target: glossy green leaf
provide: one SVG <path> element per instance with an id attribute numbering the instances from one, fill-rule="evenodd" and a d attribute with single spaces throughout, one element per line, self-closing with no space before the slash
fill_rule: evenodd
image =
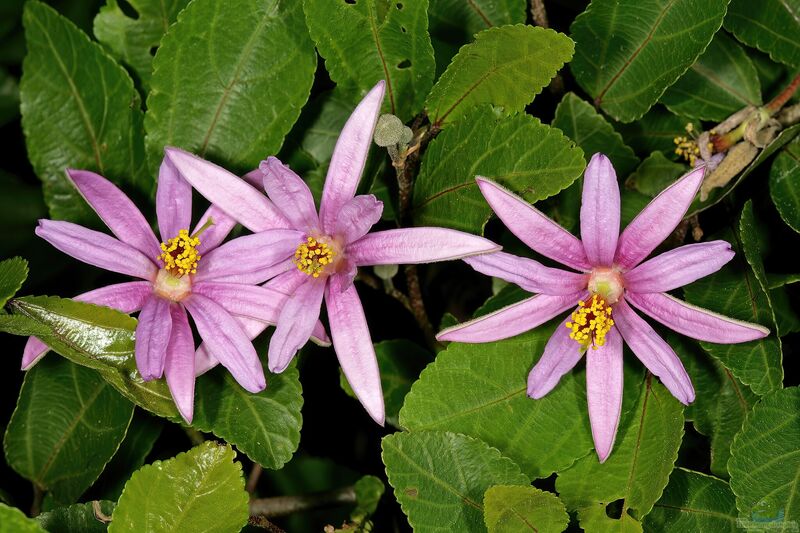
<path id="1" fill-rule="evenodd" d="M 760 85 L 757 71 L 742 47 L 723 32 L 718 32 L 706 50 L 681 78 L 665 91 L 660 101 L 675 113 L 698 119 L 721 122 L 730 115 L 748 106 L 758 106 L 762 104 Z"/>
<path id="2" fill-rule="evenodd" d="M 578 510 L 579 516 L 584 509 L 591 515 L 593 506 L 605 505 L 622 499 L 621 515 L 640 519 L 649 513 L 654 503 L 659 499 L 673 469 L 683 434 L 683 407 L 656 379 L 648 374 L 637 403 L 630 416 L 620 422 L 614 448 L 605 463 L 600 464 L 596 455 L 591 454 L 577 461 L 573 467 L 559 473 L 556 483 L 556 489 L 569 510 Z"/>
<path id="3" fill-rule="evenodd" d="M 626 186 L 650 197 L 654 197 L 674 182 L 677 178 L 686 173 L 687 169 L 685 165 L 671 161 L 661 152 L 653 152 L 637 167 L 636 171 L 631 174 L 626 181 Z"/>
<path id="4" fill-rule="evenodd" d="M 412 214 L 417 225 L 450 227 L 474 233 L 481 233 L 492 212 L 482 195 L 475 181 L 475 175 L 488 177 L 517 193 L 532 203 L 555 194 L 569 185 L 580 175 L 585 166 L 582 151 L 558 130 L 543 124 L 537 119 L 527 114 L 520 114 L 509 117 L 499 117 L 486 105 L 472 111 L 454 126 L 444 131 L 429 145 L 415 185 L 412 203 Z"/>
<path id="5" fill-rule="evenodd" d="M 138 470 L 128 482 L 112 516 L 113 520 L 108 529 L 109 533 L 119 533 L 153 531 L 196 531 L 219 532 L 239 531 L 247 522 L 249 516 L 248 507 L 248 495 L 245 490 L 241 464 L 235 461 L 236 455 L 230 446 L 208 441 L 167 461 L 157 461 Z"/>
<path id="6" fill-rule="evenodd" d="M 79 366 L 56 356 L 44 359 L 26 373 L 16 408 L 9 423 L 4 440 L 4 450 L 7 462 L 21 475 L 42 489 L 50 491 L 55 501 L 64 504 L 72 503 L 96 480 L 123 440 L 133 413 L 133 405 L 121 396 L 93 370 Z"/>
<path id="7" fill-rule="evenodd" d="M 94 506 L 95 502 L 90 502 L 57 508 L 41 514 L 36 518 L 42 528 L 49 533 L 103 533 L 107 531 L 107 525 L 98 519 Z M 115 506 L 113 501 L 98 501 L 100 513 L 107 517 L 111 516 Z"/>
<path id="8" fill-rule="evenodd" d="M 151 77 L 153 57 L 162 37 L 177 18 L 178 14 L 187 4 L 189 0 L 124 0 L 136 16 L 130 16 L 123 11 L 117 0 L 106 0 L 106 4 L 100 10 L 94 20 L 93 30 L 96 38 L 108 48 L 113 55 L 131 67 L 146 87 Z"/>
<path id="9" fill-rule="evenodd" d="M 668 88 L 694 63 L 710 42 L 722 23 L 729 0 L 593 0 L 587 9 L 575 19 L 571 27 L 571 36 L 576 42 L 575 57 L 570 66 L 577 82 L 607 114 L 620 121 L 629 122 L 643 116 Z"/>
<path id="10" fill-rule="evenodd" d="M 363 93 L 383 79 L 387 82 L 383 109 L 407 121 L 420 111 L 433 82 L 435 67 L 432 46 L 427 31 L 427 0 L 405 0 L 401 2 L 387 2 L 376 0 L 362 0 L 355 2 L 320 0 L 304 0 L 303 5 L 309 31 L 332 79 L 337 85 Z"/>
<path id="11" fill-rule="evenodd" d="M 739 516 L 753 527 L 767 523 L 770 531 L 792 531 L 800 521 L 800 493 L 797 489 L 800 482 L 800 388 L 790 387 L 767 394 L 755 407 L 733 442 L 729 467 L 731 478 L 730 485 L 735 495 Z"/>
<path id="12" fill-rule="evenodd" d="M 796 139 L 784 148 L 775 159 L 770 170 L 769 186 L 772 199 L 782 219 L 796 232 L 800 232 L 800 142 Z"/>
<path id="13" fill-rule="evenodd" d="M 70 167 L 96 171 L 117 183 L 133 184 L 148 190 L 154 181 L 144 167 L 144 152 L 140 99 L 126 71 L 69 21 L 41 2 L 33 0 L 26 4 L 23 17 L 28 53 L 23 64 L 23 73 L 20 85 L 22 122 L 29 157 L 35 171 L 44 184 L 45 199 L 54 218 L 86 221 L 90 212 L 83 200 L 64 175 L 64 169 Z"/>
<path id="14" fill-rule="evenodd" d="M 0 262 L 0 311 L 4 307 L 7 301 L 16 294 L 28 276 L 28 264 L 26 260 L 20 257 L 15 257 Z"/>
<path id="15" fill-rule="evenodd" d="M 718 533 L 737 533 L 741 531 L 736 522 L 737 515 L 734 495 L 726 482 L 704 474 L 677 467 L 670 476 L 670 480 L 662 496 L 644 520 L 644 525 L 647 531 L 656 531 L 664 533 L 684 533 L 688 531 L 704 531 Z"/>
<path id="16" fill-rule="evenodd" d="M 394 493 L 415 531 L 480 531 L 484 529 L 483 510 L 483 493 L 490 487 L 498 484 L 527 485 L 531 482 L 520 470 L 516 464 L 482 441 L 456 433 L 435 431 L 409 433 L 401 432 L 386 436 L 382 441 L 382 455 L 389 482 L 394 489 Z"/>
<path id="17" fill-rule="evenodd" d="M 435 129 L 456 121 L 467 113 L 474 106 L 487 103 L 503 108 L 504 114 L 512 114 L 523 110 L 572 56 L 574 47 L 573 42 L 563 34 L 547 29 L 518 24 L 488 29 L 477 34 L 474 42 L 462 47 L 432 89 L 425 103 L 428 115 Z"/>
<path id="18" fill-rule="evenodd" d="M 742 42 L 769 54 L 773 60 L 795 67 L 800 67 L 800 41 L 798 37 L 800 33 L 800 0 L 767 0 L 759 2 L 752 2 L 748 0 L 732 0 L 725 21 L 725 28 L 730 31 Z"/>
<path id="19" fill-rule="evenodd" d="M 496 485 L 487 490 L 484 497 L 484 519 L 489 533 L 514 533 L 528 531 L 540 533 L 560 533 L 565 529 L 569 521 L 564 505 L 556 495 L 530 486 L 520 486 Z"/>
<path id="20" fill-rule="evenodd" d="M 655 151 L 660 151 L 674 159 L 675 144 L 674 139 L 679 136 L 686 136 L 686 124 L 692 121 L 695 131 L 702 130 L 700 123 L 674 114 L 661 105 L 655 105 L 643 116 L 637 121 L 630 123 L 615 123 L 615 128 L 622 134 L 624 139 L 634 150 L 637 154 L 648 155 Z"/>
<path id="21" fill-rule="evenodd" d="M 28 518 L 23 512 L 16 508 L 0 503 L 0 533 L 43 533 L 46 531 L 40 527 L 35 520 Z"/>
<path id="22" fill-rule="evenodd" d="M 178 146 L 220 163 L 233 171 L 244 172 L 254 169 L 266 155 L 276 153 L 307 100 L 316 64 L 313 46 L 307 34 L 300 2 L 289 0 L 196 0 L 186 7 L 164 37 L 153 62 L 153 72 L 145 122 L 149 163 L 153 173 L 159 167 L 165 145 Z"/>

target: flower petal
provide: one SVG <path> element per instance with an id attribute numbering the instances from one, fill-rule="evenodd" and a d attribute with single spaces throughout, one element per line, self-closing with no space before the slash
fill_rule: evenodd
<path id="1" fill-rule="evenodd" d="M 623 268 L 628 269 L 634 267 L 645 258 L 662 242 L 669 236 L 684 216 L 696 194 L 702 182 L 706 167 L 700 167 L 691 171 L 664 190 L 649 203 L 628 225 L 619 237 L 615 259 L 615 263 Z"/>
<path id="2" fill-rule="evenodd" d="M 486 178 L 478 176 L 476 180 L 483 195 L 494 211 L 510 231 L 532 249 L 545 256 L 577 270 L 587 271 L 591 268 L 582 243 L 575 237 L 538 210 L 513 193 Z"/>
<path id="3" fill-rule="evenodd" d="M 344 204 L 338 214 L 333 235 L 340 235 L 344 237 L 344 242 L 350 243 L 359 239 L 368 233 L 372 226 L 380 220 L 383 210 L 383 204 L 374 195 L 360 195 L 353 198 Z"/>
<path id="4" fill-rule="evenodd" d="M 152 294 L 145 302 L 139 315 L 136 329 L 135 358 L 138 370 L 145 381 L 160 378 L 163 374 L 167 349 L 170 339 L 172 327 L 172 320 L 170 308 L 170 302 Z"/>
<path id="5" fill-rule="evenodd" d="M 289 262 L 291 266 L 289 270 L 277 275 L 264 284 L 264 286 L 287 294 L 293 294 L 298 287 L 308 280 L 308 275 L 300 271 L 291 260 Z"/>
<path id="6" fill-rule="evenodd" d="M 594 349 L 587 350 L 586 375 L 588 410 L 593 440 L 600 463 L 605 462 L 613 448 L 620 418 L 623 389 L 623 353 L 622 338 L 614 327 L 607 334 L 605 344 Z"/>
<path id="7" fill-rule="evenodd" d="M 565 294 L 573 294 L 586 288 L 589 276 L 555 268 L 547 267 L 532 259 L 520 257 L 500 251 L 465 258 L 464 261 L 477 271 L 484 274 L 496 277 L 515 284 L 529 292 L 554 295 Z"/>
<path id="8" fill-rule="evenodd" d="M 326 294 L 326 302 L 334 348 L 343 371 L 354 393 L 375 422 L 383 426 L 385 421 L 385 409 L 379 370 L 375 353 L 362 305 L 355 288 L 345 277 L 335 275 L 330 278 L 330 282 Z"/>
<path id="9" fill-rule="evenodd" d="M 291 257 L 304 238 L 304 234 L 295 230 L 279 229 L 265 231 L 236 238 L 211 251 L 200 259 L 193 281 L 197 282 L 214 280 L 250 284 L 262 283 L 275 274 L 273 267 Z"/>
<path id="10" fill-rule="evenodd" d="M 161 236 L 163 242 L 176 237 L 181 229 L 189 229 L 191 223 L 192 205 L 192 187 L 186 180 L 182 178 L 169 158 L 165 157 L 160 165 L 156 197 L 156 208 L 159 228 Z"/>
<path id="11" fill-rule="evenodd" d="M 500 246 L 487 239 L 452 229 L 440 228 L 419 227 L 388 230 L 369 233 L 346 247 L 346 256 L 358 266 L 390 264 L 414 264 L 459 259 L 467 256 L 500 250 Z"/>
<path id="12" fill-rule="evenodd" d="M 309 339 L 320 314 L 320 310 L 327 278 L 315 278 L 309 277 L 307 281 L 298 287 L 282 308 L 275 331 L 270 342 L 268 353 L 268 362 L 270 371 L 274 373 L 280 373 L 287 367 L 297 352 Z"/>
<path id="13" fill-rule="evenodd" d="M 244 226 L 254 232 L 280 228 L 289 228 L 290 224 L 264 194 L 240 178 L 220 167 L 182 150 L 172 147 L 165 147 L 166 158 L 170 160 L 181 176 L 206 198 Z"/>
<path id="14" fill-rule="evenodd" d="M 110 181 L 95 173 L 83 170 L 67 169 L 67 175 L 82 196 L 117 238 L 126 242 L 150 258 L 158 257 L 161 252 L 158 241 L 150 226 L 140 211 L 126 195 Z"/>
<path id="15" fill-rule="evenodd" d="M 623 298 L 614 305 L 612 316 L 616 327 L 633 352 L 651 373 L 658 377 L 664 385 L 678 400 L 687 405 L 694 400 L 695 394 L 691 381 L 682 363 L 671 347 L 657 334 L 653 328 L 629 307 Z"/>
<path id="16" fill-rule="evenodd" d="M 258 166 L 263 174 L 263 186 L 270 198 L 294 228 L 312 232 L 319 230 L 319 222 L 313 196 L 307 184 L 294 172 L 275 157 L 270 156 Z"/>
<path id="17" fill-rule="evenodd" d="M 716 272 L 733 258 L 735 254 L 728 242 L 719 240 L 706 243 L 690 244 L 665 252 L 638 265 L 624 275 L 625 287 L 629 292 L 638 293 L 657 293 L 669 291 L 688 284 L 696 280 Z"/>
<path id="18" fill-rule="evenodd" d="M 554 296 L 539 294 L 467 322 L 446 329 L 437 334 L 436 338 L 441 341 L 453 341 L 469 343 L 477 343 L 494 341 L 512 337 L 530 330 L 542 324 L 567 309 L 576 305 L 579 300 L 585 297 L 586 291 L 574 294 Z"/>
<path id="19" fill-rule="evenodd" d="M 322 195 L 320 209 L 320 220 L 324 231 L 329 233 L 333 232 L 340 209 L 355 195 L 372 141 L 373 134 L 380 111 L 386 83 L 382 80 L 375 85 L 359 104 L 348 119 L 339 136 L 332 155 Z"/>
<path id="20" fill-rule="evenodd" d="M 580 214 L 581 238 L 589 263 L 595 266 L 612 266 L 616 249 L 620 226 L 620 193 L 616 174 L 610 160 L 604 155 L 596 152 L 592 157 L 585 171 Z"/>
<path id="21" fill-rule="evenodd" d="M 195 353 L 195 375 L 199 376 L 218 365 L 219 361 L 209 351 L 205 342 L 201 342 L 200 346 Z M 265 322 L 260 321 L 241 316 L 232 315 L 243 331 L 249 340 L 253 340 L 265 330 L 270 325 Z"/>
<path id="22" fill-rule="evenodd" d="M 196 248 L 198 252 L 202 255 L 209 252 L 220 245 L 236 225 L 236 221 L 225 213 L 222 209 L 215 205 L 211 205 L 206 211 L 200 219 L 198 223 L 192 231 L 192 235 L 196 234 L 210 219 L 214 223 L 203 231 L 199 238 L 201 242 Z"/>
<path id="23" fill-rule="evenodd" d="M 35 233 L 59 250 L 81 261 L 107 270 L 148 280 L 154 280 L 158 270 L 155 263 L 134 247 L 116 239 L 106 234 L 91 230 L 70 222 L 41 219 Z"/>
<path id="24" fill-rule="evenodd" d="M 567 328 L 565 324 L 572 319 L 569 315 L 565 320 L 560 323 L 548 341 L 541 357 L 529 373 L 527 384 L 527 393 L 529 397 L 536 399 L 542 398 L 552 390 L 558 383 L 563 375 L 570 371 L 578 362 L 585 351 L 581 344 L 569 337 L 571 330 Z"/>
<path id="25" fill-rule="evenodd" d="M 629 293 L 625 297 L 631 304 L 652 318 L 679 333 L 698 340 L 722 344 L 732 344 L 751 341 L 762 338 L 769 335 L 769 330 L 757 324 L 741 321 L 715 313 L 709 310 L 694 306 L 669 295 L 656 293 L 645 294 Z"/>
<path id="26" fill-rule="evenodd" d="M 245 390 L 255 393 L 263 390 L 266 386 L 266 382 L 260 361 L 252 344 L 240 325 L 221 305 L 202 295 L 193 293 L 190 297 L 182 302 L 192 316 L 199 333 L 209 350 Z"/>
<path id="27" fill-rule="evenodd" d="M 192 333 L 184 307 L 174 304 L 171 308 L 172 320 L 172 331 L 168 345 L 164 371 L 167 383 L 174 401 L 181 415 L 187 423 L 191 423 L 193 416 L 195 380 L 195 349 Z"/>

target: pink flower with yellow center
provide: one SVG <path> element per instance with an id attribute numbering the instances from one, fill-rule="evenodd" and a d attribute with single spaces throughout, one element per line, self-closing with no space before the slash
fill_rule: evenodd
<path id="1" fill-rule="evenodd" d="M 580 218 L 581 241 L 514 194 L 483 177 L 476 178 L 483 196 L 512 233 L 535 251 L 569 267 L 575 271 L 547 267 L 534 260 L 500 252 L 464 259 L 477 271 L 509 281 L 536 295 L 497 311 L 439 332 L 438 340 L 476 343 L 500 340 L 531 330 L 570 308 L 578 307 L 557 327 L 528 378 L 527 394 L 536 400 L 549 393 L 586 353 L 586 376 L 589 415 L 596 451 L 601 462 L 605 461 L 613 447 L 620 415 L 623 380 L 622 340 L 681 403 L 690 404 L 695 396 L 692 383 L 676 353 L 633 308 L 637 309 L 675 331 L 698 340 L 725 344 L 745 342 L 767 336 L 770 331 L 759 325 L 738 321 L 686 303 L 666 293 L 720 270 L 734 255 L 728 242 L 720 241 L 686 245 L 643 261 L 679 224 L 702 183 L 705 167 L 692 170 L 654 198 L 620 234 L 620 195 L 616 174 L 607 156 L 595 153 L 585 172 Z"/>
<path id="2" fill-rule="evenodd" d="M 263 265 L 274 263 L 282 242 L 294 247 L 297 233 L 283 230 L 241 237 L 220 245 L 236 223 L 215 205 L 209 208 L 191 234 L 192 189 L 166 158 L 160 168 L 156 201 L 158 224 L 162 239 L 160 244 L 141 212 L 121 190 L 100 175 L 83 170 L 67 170 L 67 175 L 79 192 L 117 238 L 65 221 L 41 220 L 35 233 L 63 252 L 86 263 L 142 280 L 111 285 L 76 296 L 75 300 L 111 307 L 126 313 L 139 312 L 135 346 L 135 358 L 139 372 L 145 381 L 165 376 L 176 406 L 187 423 L 192 421 L 195 377 L 219 362 L 250 392 L 262 391 L 266 385 L 263 369 L 250 340 L 264 329 L 277 321 L 279 308 L 289 295 L 272 288 L 257 286 L 274 274 Z M 47 352 L 48 346 L 31 336 L 24 350 L 22 368 L 27 371 Z M 204 345 L 197 353 L 187 315 L 192 317 Z M 318 322 L 312 325 L 315 335 L 325 340 L 324 328 Z"/>
<path id="3" fill-rule="evenodd" d="M 220 168 L 209 170 L 209 164 L 190 154 L 176 149 L 167 149 L 167 157 L 200 193 L 251 231 L 269 233 L 274 227 L 291 228 L 297 236 L 278 263 L 261 265 L 281 272 L 265 286 L 278 287 L 292 295 L 282 307 L 269 348 L 269 369 L 274 372 L 282 372 L 308 339 L 319 316 L 322 302 L 326 303 L 333 345 L 343 371 L 356 395 L 372 418 L 382 425 L 384 421 L 384 404 L 377 362 L 363 309 L 353 283 L 358 266 L 418 263 L 450 260 L 497 250 L 499 246 L 483 238 L 453 230 L 440 228 L 410 228 L 368 232 L 380 219 L 384 205 L 372 195 L 355 195 L 364 167 L 383 98 L 385 85 L 382 80 L 365 97 L 347 121 L 335 146 L 323 191 L 318 215 L 311 192 L 303 180 L 273 156 L 261 163 L 263 186 L 272 202 L 253 186 Z"/>

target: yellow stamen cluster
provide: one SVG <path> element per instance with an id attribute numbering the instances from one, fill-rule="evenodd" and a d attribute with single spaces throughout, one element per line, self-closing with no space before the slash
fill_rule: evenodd
<path id="1" fill-rule="evenodd" d="M 306 241 L 300 244 L 296 250 L 294 257 L 294 262 L 299 270 L 304 273 L 315 278 L 318 278 L 327 265 L 331 264 L 335 255 L 334 251 L 327 243 L 318 241 L 314 238 L 309 236 Z"/>
<path id="2" fill-rule="evenodd" d="M 612 309 L 599 294 L 593 294 L 589 302 L 579 301 L 579 308 L 571 314 L 572 321 L 565 324 L 567 328 L 571 330 L 570 337 L 578 342 L 586 349 L 591 344 L 594 350 L 604 345 L 606 335 L 614 324 L 611 317 Z"/>
<path id="3" fill-rule="evenodd" d="M 678 136 L 673 139 L 674 144 L 676 145 L 675 154 L 684 158 L 692 166 L 694 166 L 697 158 L 701 156 L 701 151 L 697 141 L 697 136 L 694 132 L 694 127 L 692 123 L 687 123 L 685 129 L 689 136 Z M 710 152 L 713 148 L 713 143 L 708 142 L 708 148 Z"/>
<path id="4" fill-rule="evenodd" d="M 179 231 L 178 236 L 170 239 L 165 243 L 161 243 L 161 248 L 162 252 L 158 258 L 164 263 L 164 267 L 166 271 L 173 275 L 180 276 L 187 274 L 195 274 L 197 265 L 201 257 L 196 248 L 200 245 L 200 240 L 195 236 L 191 236 L 186 228 Z"/>

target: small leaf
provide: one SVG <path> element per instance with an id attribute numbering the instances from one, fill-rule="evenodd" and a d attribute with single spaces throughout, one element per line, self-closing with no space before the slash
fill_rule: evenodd
<path id="1" fill-rule="evenodd" d="M 677 467 L 670 476 L 670 480 L 662 496 L 644 520 L 644 525 L 648 531 L 658 531 L 664 533 L 683 533 L 687 531 L 705 531 L 719 533 L 729 532 L 736 533 L 741 531 L 736 520 L 737 516 L 734 495 L 726 482 L 704 474 Z"/>
<path id="2" fill-rule="evenodd" d="M 733 33 L 742 42 L 769 54 L 773 60 L 795 67 L 800 67 L 800 42 L 797 37 L 800 33 L 800 2 L 796 0 L 766 1 L 754 3 L 748 0 L 731 0 L 725 22 L 725 28 Z"/>
<path id="3" fill-rule="evenodd" d="M 89 502 L 56 508 L 51 511 L 42 513 L 36 518 L 42 528 L 49 533 L 71 533 L 75 532 L 86 533 L 103 533 L 107 531 L 107 525 L 98 519 L 94 507 L 94 502 Z M 99 506 L 102 513 L 107 516 L 111 516 L 115 506 L 113 501 L 99 501 Z"/>
<path id="4" fill-rule="evenodd" d="M 445 131 L 430 143 L 415 185 L 412 206 L 414 219 L 417 225 L 449 227 L 475 233 L 481 233 L 492 212 L 479 190 L 475 178 L 477 174 L 493 179 L 532 202 L 552 196 L 572 183 L 581 173 L 585 166 L 581 150 L 558 130 L 540 123 L 538 119 L 526 114 L 498 118 L 487 105 L 472 111 L 454 126 Z"/>
<path id="5" fill-rule="evenodd" d="M 608 514 L 607 505 L 600 503 L 598 504 L 592 504 L 586 507 L 579 509 L 577 513 L 582 530 L 586 533 L 643 533 L 642 523 L 637 520 L 627 513 L 623 513 L 619 518 L 613 518 Z"/>
<path id="6" fill-rule="evenodd" d="M 505 114 L 512 114 L 523 110 L 572 56 L 574 47 L 572 41 L 564 35 L 549 29 L 518 24 L 488 29 L 477 34 L 474 42 L 463 46 L 434 86 L 424 105 L 435 129 L 454 122 L 464 115 L 474 106 L 487 103 L 502 107 Z"/>
<path id="7" fill-rule="evenodd" d="M 219 532 L 238 531 L 248 522 L 248 495 L 244 488 L 244 480 L 240 463 L 235 462 L 235 453 L 230 446 L 208 441 L 167 461 L 157 461 L 138 470 L 127 483 L 112 516 L 113 520 L 107 529 L 111 533 L 154 531 L 200 531 Z"/>
<path id="8" fill-rule="evenodd" d="M 634 189 L 652 198 L 656 196 L 675 181 L 679 177 L 685 173 L 686 169 L 685 165 L 673 162 L 666 158 L 662 152 L 653 152 L 637 168 L 635 172 L 630 175 L 626 181 L 626 186 Z"/>
<path id="9" fill-rule="evenodd" d="M 16 408 L 9 423 L 4 440 L 4 449 L 7 462 L 21 475 L 42 489 L 50 491 L 55 501 L 62 504 L 72 503 L 96 480 L 123 440 L 133 413 L 133 405 L 122 397 L 94 371 L 71 363 L 61 358 L 51 357 L 43 360 L 26 373 Z"/>
<path id="10" fill-rule="evenodd" d="M 370 515 L 374 513 L 382 496 L 385 491 L 385 487 L 383 481 L 376 477 L 371 475 L 367 475 L 359 479 L 354 485 L 354 490 L 356 495 L 357 507 L 353 514 L 359 513 L 363 515 Z"/>
<path id="11" fill-rule="evenodd" d="M 629 122 L 641 117 L 682 74 L 694 63 L 710 42 L 722 23 L 728 0 L 708 0 L 704 2 L 689 0 L 593 0 L 585 12 L 577 17 L 571 27 L 571 36 L 576 42 L 575 57 L 570 66 L 577 82 L 605 112 L 617 120 Z"/>
<path id="12" fill-rule="evenodd" d="M 15 257 L 0 262 L 0 310 L 4 307 L 7 301 L 16 294 L 28 276 L 28 264 L 26 260 L 20 257 Z"/>
<path id="13" fill-rule="evenodd" d="M 513 533 L 527 531 L 542 533 L 559 533 L 564 531 L 569 521 L 564 505 L 556 495 L 530 486 L 518 486 L 496 485 L 487 490 L 484 497 L 484 519 L 489 533 Z"/>
<path id="14" fill-rule="evenodd" d="M 36 521 L 27 517 L 23 512 L 16 508 L 0 502 L 0 533 L 45 533 L 45 530 L 41 528 Z"/>
<path id="15" fill-rule="evenodd" d="M 771 198 L 784 222 L 797 232 L 800 232 L 800 142 L 796 139 L 784 148 L 775 159 L 771 167 L 769 181 Z"/>
<path id="16" fill-rule="evenodd" d="M 382 441 L 382 455 L 389 481 L 393 488 L 395 495 L 413 528 L 418 531 L 479 531 L 483 529 L 483 495 L 488 488 L 496 484 L 527 485 L 531 482 L 520 470 L 518 466 L 482 441 L 456 433 L 433 431 L 408 433 L 401 432 L 386 436 Z"/>

